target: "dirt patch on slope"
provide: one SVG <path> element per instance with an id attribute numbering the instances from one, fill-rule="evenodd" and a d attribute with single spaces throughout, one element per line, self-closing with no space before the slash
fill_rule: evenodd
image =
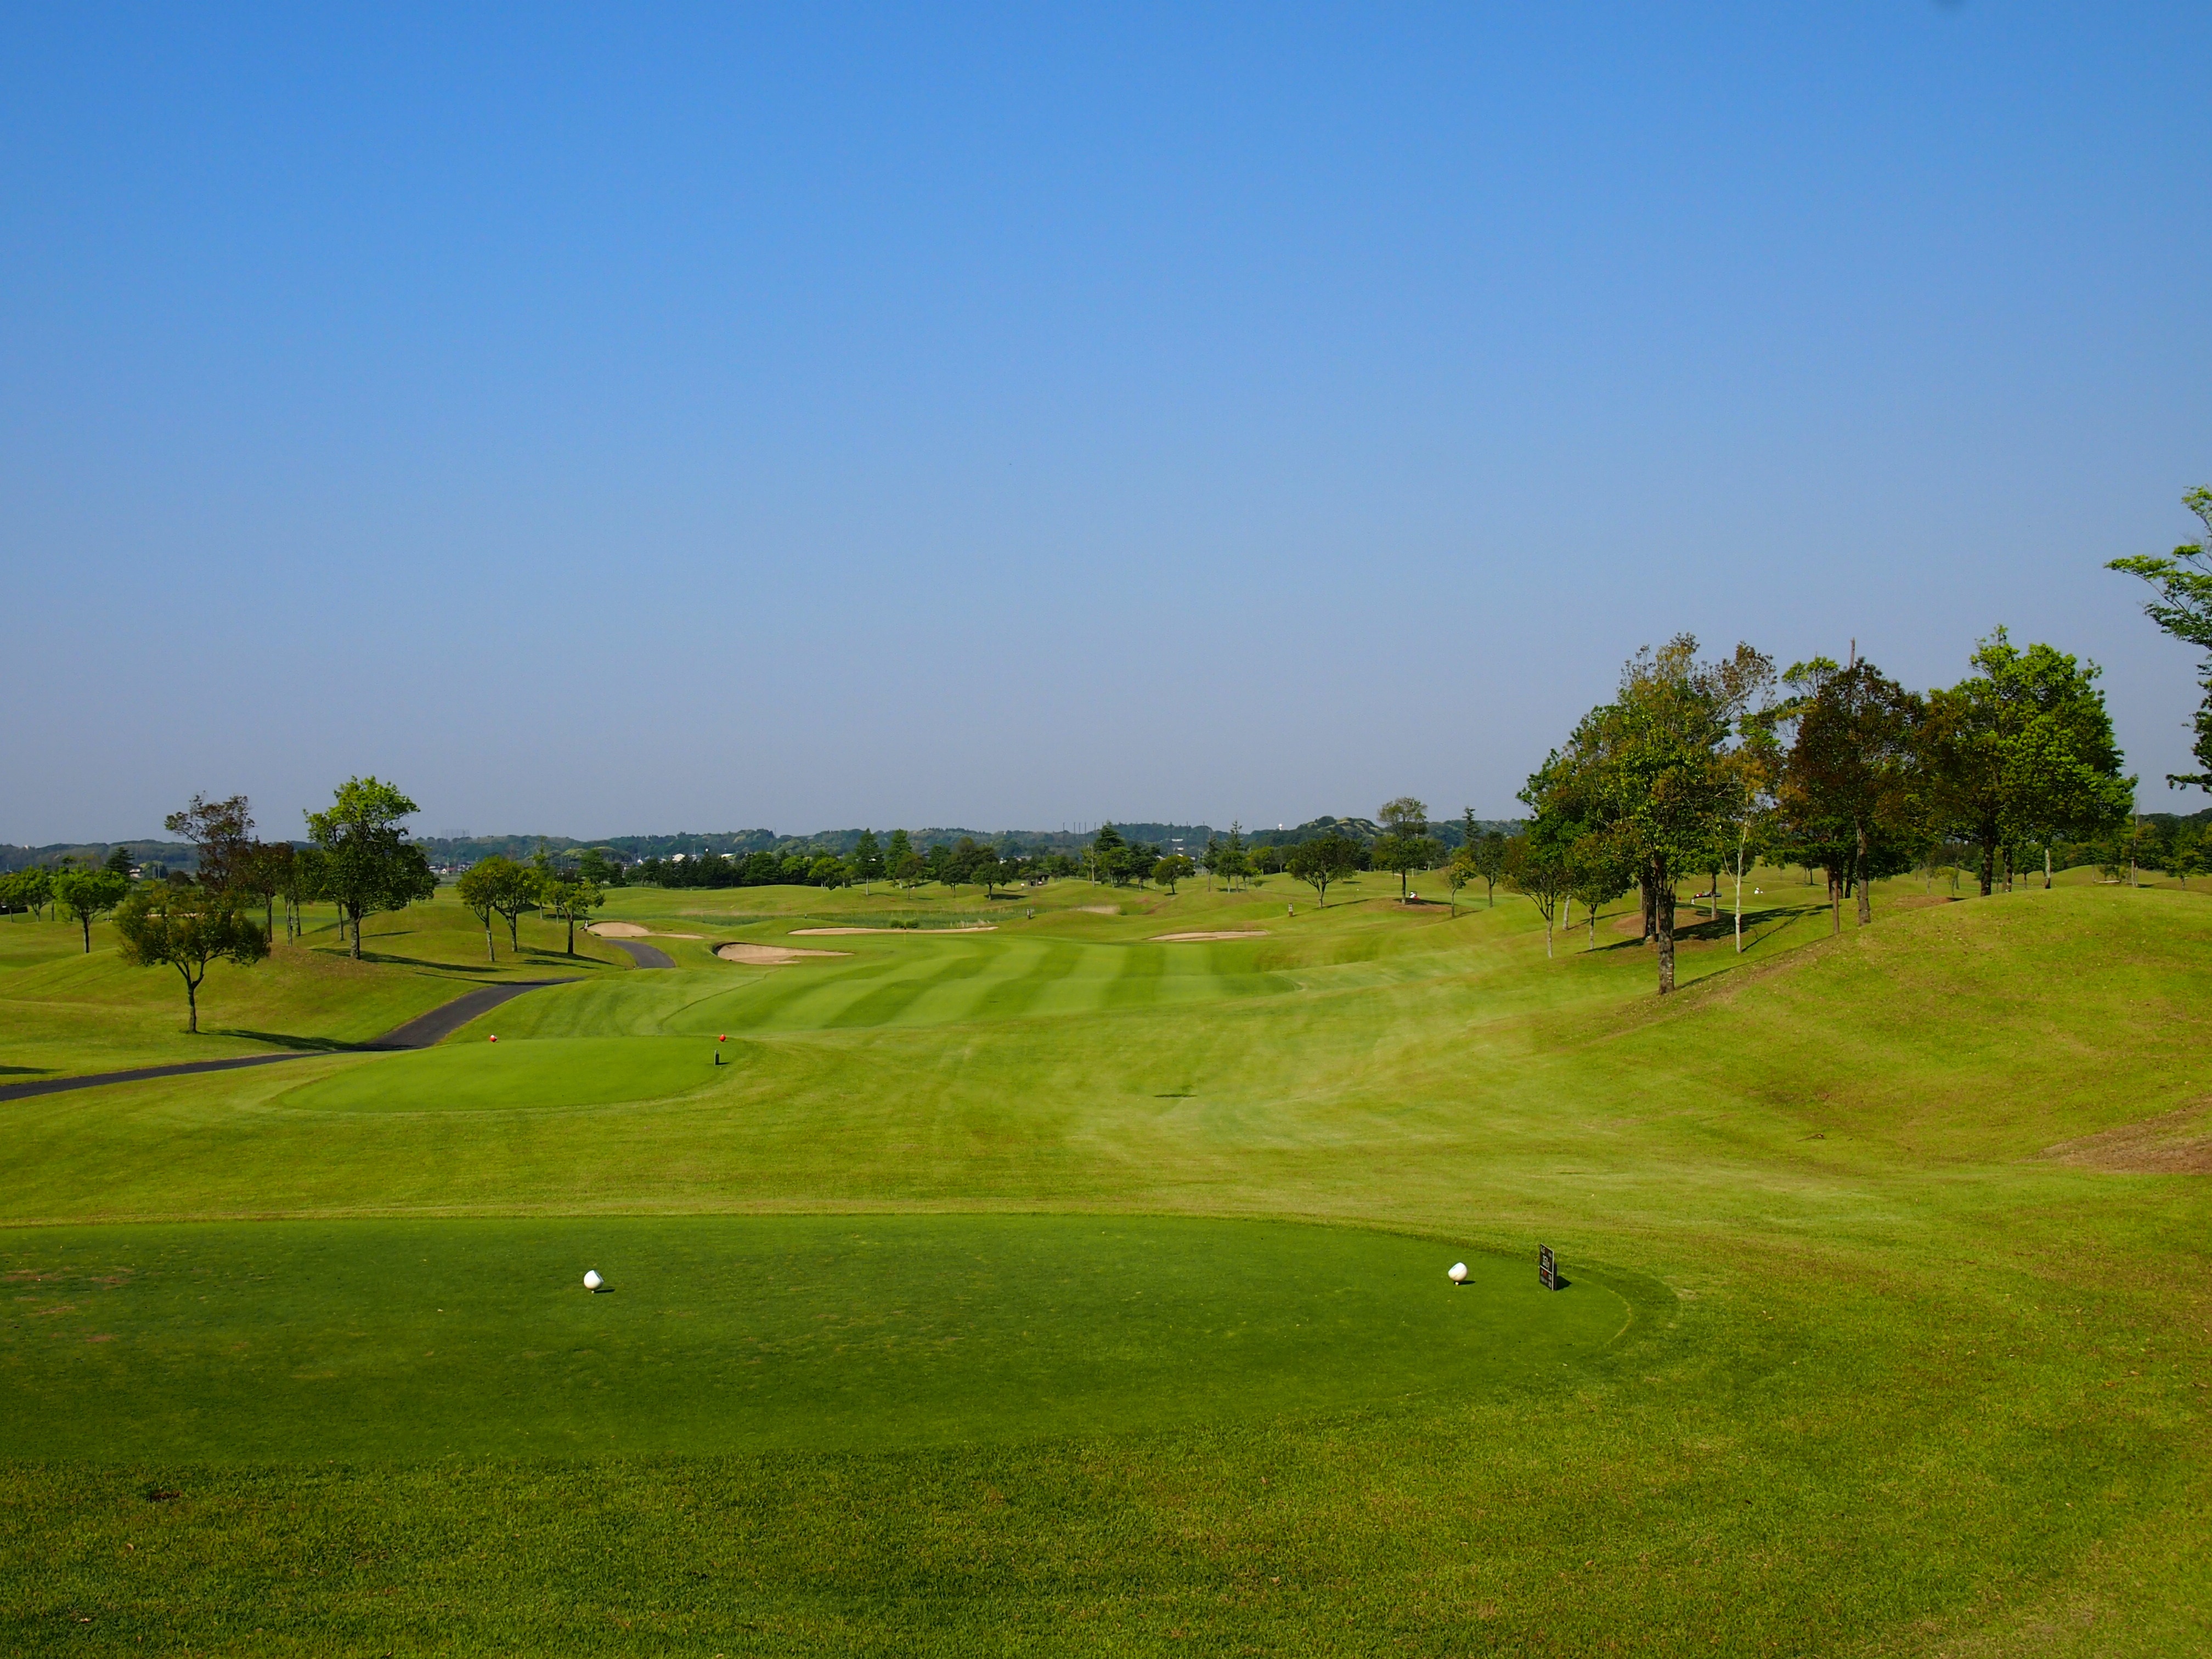
<path id="1" fill-rule="evenodd" d="M 1150 942 L 1194 942 L 1248 939 L 1268 936 L 1266 930 L 1247 930 L 1243 931 L 1198 932 L 1173 933 L 1152 937 Z"/>
<path id="2" fill-rule="evenodd" d="M 2045 1159 L 2069 1165 L 2125 1172 L 2212 1174 L 2212 1133 L 2207 1133 L 2208 1103 L 2202 1103 L 2050 1147 L 2041 1156 Z"/>
<path id="3" fill-rule="evenodd" d="M 771 966 L 790 964 L 811 958 L 843 957 L 851 954 L 845 951 L 802 949 L 733 941 L 716 947 L 715 955 L 720 959 L 745 965 Z"/>

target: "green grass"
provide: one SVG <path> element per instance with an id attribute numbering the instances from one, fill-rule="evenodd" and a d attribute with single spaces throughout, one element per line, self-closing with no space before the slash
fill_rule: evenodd
<path id="1" fill-rule="evenodd" d="M 1526 908 L 1401 909 L 1367 883 L 1322 915 L 1285 893 L 1116 896 L 1131 915 L 1087 915 L 1080 883 L 1021 896 L 990 935 L 795 939 L 851 953 L 766 970 L 715 962 L 709 947 L 857 915 L 981 909 L 977 896 L 624 892 L 611 909 L 669 932 L 681 967 L 532 994 L 425 1054 L 347 1056 L 12 1103 L 0 1201 L 9 1420 L 0 1482 L 0 1651 L 1101 1653 L 2182 1654 L 2212 1649 L 2211 1306 L 2203 1178 L 2049 1158 L 2051 1147 L 2154 1117 L 2201 1136 L 2212 915 L 2199 894 L 2092 885 L 1909 908 L 1917 881 L 1885 884 L 1875 927 L 1834 939 L 1802 890 L 1765 873 L 1753 949 L 1691 942 L 1679 998 L 1651 999 L 1650 954 L 1606 925 L 1545 947 Z M 1539 1239 L 1559 1248 L 1574 1286 L 1546 1298 L 1528 1261 Z M 1154 933 L 1247 926 L 1263 941 L 1158 945 Z M 1478 1268 L 1468 1292 L 1438 1276 L 1455 1255 Z"/>
<path id="2" fill-rule="evenodd" d="M 487 961 L 483 932 L 447 892 L 434 902 L 368 920 L 363 929 L 363 959 L 354 962 L 330 915 L 310 915 L 310 932 L 296 945 L 278 938 L 268 961 L 249 967 L 215 963 L 199 994 L 201 1032 L 187 1034 L 183 984 L 173 969 L 128 967 L 118 956 L 111 925 L 94 926 L 89 955 L 74 923 L 0 918 L 0 961 L 14 967 L 0 975 L 0 1082 L 86 1074 L 134 1066 L 276 1052 L 329 1049 L 371 1039 L 483 982 L 600 974 L 628 967 L 627 959 L 605 942 L 580 934 L 576 957 L 565 955 L 566 932 L 538 918 L 524 920 L 520 951 L 511 951 L 501 926 L 495 963 Z"/>
<path id="3" fill-rule="evenodd" d="M 0 1455 L 121 1462 L 718 1453 L 949 1446 L 1203 1424 L 1322 1417 L 1378 1403 L 1475 1396 L 1533 1382 L 1580 1382 L 1634 1317 L 1626 1297 L 1589 1279 L 1547 1296 L 1527 1260 L 1476 1255 L 1466 1285 L 1446 1281 L 1449 1249 L 1359 1230 L 1176 1218 L 942 1216 L 374 1224 L 42 1231 L 0 1242 L 0 1274 L 26 1295 L 0 1346 L 10 1413 L 0 1429 Z M 606 1276 L 598 1296 L 579 1284 L 586 1264 Z"/>

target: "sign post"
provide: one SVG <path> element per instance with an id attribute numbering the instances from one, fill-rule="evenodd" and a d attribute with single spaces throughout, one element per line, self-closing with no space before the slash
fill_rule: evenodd
<path id="1" fill-rule="evenodd" d="M 1539 1271 L 1540 1283 L 1546 1291 L 1555 1291 L 1558 1287 L 1558 1276 L 1555 1255 L 1550 1246 L 1539 1244 Z"/>

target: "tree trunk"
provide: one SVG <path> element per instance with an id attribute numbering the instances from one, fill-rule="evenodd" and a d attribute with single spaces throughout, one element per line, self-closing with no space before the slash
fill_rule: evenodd
<path id="1" fill-rule="evenodd" d="M 1863 822 L 1856 826 L 1856 864 L 1857 922 L 1862 927 L 1869 925 L 1872 920 L 1869 884 L 1870 875 L 1868 838 Z"/>
<path id="2" fill-rule="evenodd" d="M 80 919 L 82 926 L 83 943 L 83 953 L 89 954 L 89 927 L 90 917 L 88 914 L 81 914 Z"/>
<path id="3" fill-rule="evenodd" d="M 2047 841 L 2045 847 L 2045 880 L 2044 884 L 2045 890 L 2049 890 L 2052 884 L 2052 864 L 2051 849 Z M 2182 884 L 2185 887 L 2185 875 Z"/>
<path id="4" fill-rule="evenodd" d="M 1992 841 L 1985 840 L 1981 842 L 1982 858 L 1979 874 L 1979 890 L 1981 896 L 1990 896 L 1993 888 L 1995 858 L 1995 846 Z"/>
<path id="5" fill-rule="evenodd" d="M 489 915 L 485 919 L 488 960 L 494 966 L 496 963 L 495 950 L 493 933 L 490 926 Z"/>
<path id="6" fill-rule="evenodd" d="M 1652 943 L 1656 934 L 1654 887 L 1653 882 L 1648 872 L 1638 881 L 1642 921 L 1642 936 L 1639 943 L 1645 944 Z"/>
<path id="7" fill-rule="evenodd" d="M 1675 990 L 1674 895 L 1663 865 L 1655 872 L 1656 878 L 1650 897 L 1656 915 L 1658 945 L 1658 994 L 1664 997 Z"/>
<path id="8" fill-rule="evenodd" d="M 1842 883 L 1837 872 L 1832 868 L 1826 872 L 1828 897 L 1832 911 L 1832 937 L 1840 936 L 1840 904 L 1842 894 Z"/>
<path id="9" fill-rule="evenodd" d="M 362 915 L 358 908 L 349 907 L 350 913 L 352 946 L 352 958 L 357 961 L 362 958 L 362 947 L 361 925 Z M 342 917 L 342 928 L 344 921 Z"/>
<path id="10" fill-rule="evenodd" d="M 1571 909 L 1573 900 L 1571 894 L 1564 901 L 1561 924 L 1562 931 L 1571 931 Z"/>
<path id="11" fill-rule="evenodd" d="M 1741 954 L 1743 949 L 1741 892 L 1744 850 L 1741 843 L 1735 869 L 1735 919 L 1734 925 L 1735 952 Z"/>
<path id="12" fill-rule="evenodd" d="M 567 917 L 568 934 L 567 954 L 573 957 L 574 954 L 574 935 L 575 921 L 572 913 Z"/>
<path id="13" fill-rule="evenodd" d="M 198 1031 L 197 1018 L 196 983 L 188 973 L 185 976 L 188 998 L 188 1033 L 197 1035 Z"/>

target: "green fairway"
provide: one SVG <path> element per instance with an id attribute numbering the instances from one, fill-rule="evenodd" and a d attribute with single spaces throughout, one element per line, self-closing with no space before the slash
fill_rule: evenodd
<path id="1" fill-rule="evenodd" d="M 1528 1261 L 1476 1255 L 1465 1286 L 1447 1282 L 1448 1248 L 1363 1231 L 1180 1219 L 874 1217 L 640 1223 L 281 1224 L 228 1228 L 52 1231 L 0 1240 L 0 1274 L 20 1295 L 0 1346 L 9 1413 L 0 1427 L 0 1457 L 215 1462 L 811 1449 L 893 1449 L 1242 1420 L 1316 1417 L 1384 1402 L 1457 1402 L 1511 1385 L 1577 1386 L 1632 1318 L 1626 1299 L 1589 1279 L 1547 1295 Z M 606 1276 L 598 1296 L 579 1284 L 586 1265 Z"/>
<path id="2" fill-rule="evenodd" d="M 609 910 L 652 929 L 679 964 L 526 994 L 428 1052 L 343 1055 L 6 1103 L 0 1201 L 9 1414 L 0 1431 L 0 1549 L 15 1573 L 0 1651 L 978 1653 L 2167 1655 L 2212 1650 L 2212 1289 L 2203 988 L 2212 971 L 2208 896 L 2092 883 L 1949 904 L 1908 880 L 1877 890 L 1875 927 L 1829 939 L 1830 917 L 1767 872 L 1741 956 L 1720 917 L 1685 939 L 1680 997 L 1651 997 L 1652 956 L 1609 916 L 1546 942 L 1528 905 L 1401 907 L 1363 883 L 1323 912 L 1272 890 L 1163 896 L 1062 883 L 997 907 L 995 932 L 793 935 L 799 928 L 982 911 L 980 901 L 784 890 L 619 893 Z M 844 951 L 763 969 L 714 958 L 736 940 Z M 1559 1249 L 1571 1286 L 1547 1297 L 1532 1272 L 1538 1242 Z M 1159 933 L 1256 929 L 1263 939 L 1162 944 Z"/>

